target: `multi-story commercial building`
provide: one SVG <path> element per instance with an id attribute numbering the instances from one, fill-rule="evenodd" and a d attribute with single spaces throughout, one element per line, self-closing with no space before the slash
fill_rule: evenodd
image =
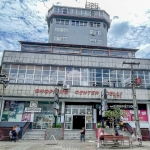
<path id="1" fill-rule="evenodd" d="M 107 46 L 107 32 L 110 26 L 110 19 L 108 14 L 103 10 L 98 9 L 98 7 L 91 9 L 87 8 L 89 7 L 83 8 L 68 7 L 60 6 L 54 6 L 48 11 L 47 20 L 48 27 L 49 41 L 50 43 L 54 43 L 73 44 L 87 45 L 102 46 Z"/>
<path id="2" fill-rule="evenodd" d="M 130 65 L 123 64 L 123 62 L 139 62 L 140 66 L 134 66 L 134 77 L 136 78 L 140 77 L 142 80 L 142 84 L 138 87 L 136 87 L 136 95 L 139 109 L 139 113 L 141 128 L 149 128 L 150 122 L 150 106 L 149 102 L 150 98 L 149 88 L 150 84 L 150 60 L 146 59 L 139 59 L 135 58 L 136 49 L 117 48 L 111 47 L 106 47 L 106 37 L 109 24 L 106 20 L 107 27 L 106 31 L 102 26 L 100 29 L 103 34 L 102 39 L 104 39 L 104 45 L 102 46 L 94 45 L 90 43 L 90 34 L 86 40 L 82 40 L 83 38 L 79 36 L 79 33 L 74 36 L 74 29 L 82 27 L 83 26 L 70 26 L 64 25 L 64 29 L 70 31 L 64 34 L 71 40 L 61 42 L 66 44 L 56 43 L 59 41 L 54 41 L 54 37 L 59 35 L 56 30 L 62 31 L 63 24 L 54 25 L 58 19 L 69 19 L 70 24 L 74 20 L 78 20 L 83 21 L 84 17 L 80 16 L 78 12 L 79 8 L 70 8 L 54 6 L 50 10 L 49 22 L 53 18 L 52 24 L 49 26 L 50 40 L 49 38 L 50 43 L 44 43 L 20 41 L 21 47 L 21 51 L 4 51 L 2 62 L 2 73 L 7 75 L 10 83 L 4 92 L 4 101 L 2 101 L 1 120 L 3 122 L 24 122 L 28 121 L 33 123 L 32 129 L 44 129 L 51 126 L 54 121 L 53 113 L 54 91 L 55 87 L 59 88 L 60 109 L 57 122 L 63 124 L 65 130 L 79 129 L 84 126 L 87 130 L 92 130 L 96 128 L 96 123 L 100 120 L 99 109 L 101 102 L 101 92 L 106 89 L 107 98 L 109 109 L 112 109 L 116 104 L 126 111 L 124 118 L 124 122 L 128 122 L 132 126 L 134 122 L 133 103 L 132 91 L 129 83 L 131 83 L 131 70 Z M 90 32 L 91 28 L 86 26 L 84 31 L 79 30 L 84 36 L 86 39 L 86 34 Z M 86 18 L 86 15 L 84 21 L 92 21 L 92 16 Z M 81 9 L 81 12 L 86 14 L 87 9 Z M 67 14 L 75 11 L 76 13 L 71 16 Z M 64 15 L 57 14 L 57 12 L 63 13 L 61 12 L 64 11 Z M 37 110 L 38 111 L 33 113 L 32 110 Z M 101 10 L 97 11 L 101 14 Z M 104 15 L 106 11 L 102 11 Z M 93 21 L 95 21 L 95 17 L 93 17 Z"/>

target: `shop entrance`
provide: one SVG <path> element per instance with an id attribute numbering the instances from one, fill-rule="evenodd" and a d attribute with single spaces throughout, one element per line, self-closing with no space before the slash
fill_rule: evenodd
<path id="1" fill-rule="evenodd" d="M 85 127 L 85 116 L 81 115 L 73 115 L 73 129 L 82 129 L 82 127 Z"/>

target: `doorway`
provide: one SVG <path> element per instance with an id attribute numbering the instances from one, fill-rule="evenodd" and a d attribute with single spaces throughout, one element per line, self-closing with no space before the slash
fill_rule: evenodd
<path id="1" fill-rule="evenodd" d="M 85 116 L 83 115 L 73 115 L 73 129 L 82 129 L 82 127 L 85 127 Z"/>

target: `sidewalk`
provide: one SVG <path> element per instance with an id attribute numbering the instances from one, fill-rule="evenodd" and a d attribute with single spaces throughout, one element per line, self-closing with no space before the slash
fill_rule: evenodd
<path id="1" fill-rule="evenodd" d="M 0 141 L 0 150 L 95 150 L 106 149 L 103 147 L 97 148 L 97 143 L 95 141 L 91 141 L 81 142 L 77 140 L 60 140 L 58 141 L 58 145 L 54 145 L 55 143 L 54 141 L 42 140 L 21 140 L 17 142 L 6 142 Z M 139 147 L 135 146 L 138 143 L 134 143 L 134 147 L 133 149 L 138 150 L 150 150 L 150 142 L 148 141 L 144 142 L 143 143 L 144 147 Z M 128 148 L 130 149 L 132 149 L 133 148 Z M 117 150 L 119 150 L 118 148 Z M 127 148 L 125 149 L 126 150 Z"/>

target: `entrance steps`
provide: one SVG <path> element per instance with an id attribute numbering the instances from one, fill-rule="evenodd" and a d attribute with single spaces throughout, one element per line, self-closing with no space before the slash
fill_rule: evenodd
<path id="1" fill-rule="evenodd" d="M 80 140 L 80 130 L 65 130 L 64 133 L 64 139 L 66 140 L 70 140 L 68 139 L 73 140 Z M 85 133 L 85 140 L 96 140 L 96 131 L 94 130 L 86 130 Z"/>
<path id="2" fill-rule="evenodd" d="M 27 130 L 23 136 L 22 139 L 25 140 L 44 140 L 45 138 L 45 130 L 40 129 L 42 130 L 38 129 L 32 129 L 34 130 L 30 129 L 32 130 Z"/>

